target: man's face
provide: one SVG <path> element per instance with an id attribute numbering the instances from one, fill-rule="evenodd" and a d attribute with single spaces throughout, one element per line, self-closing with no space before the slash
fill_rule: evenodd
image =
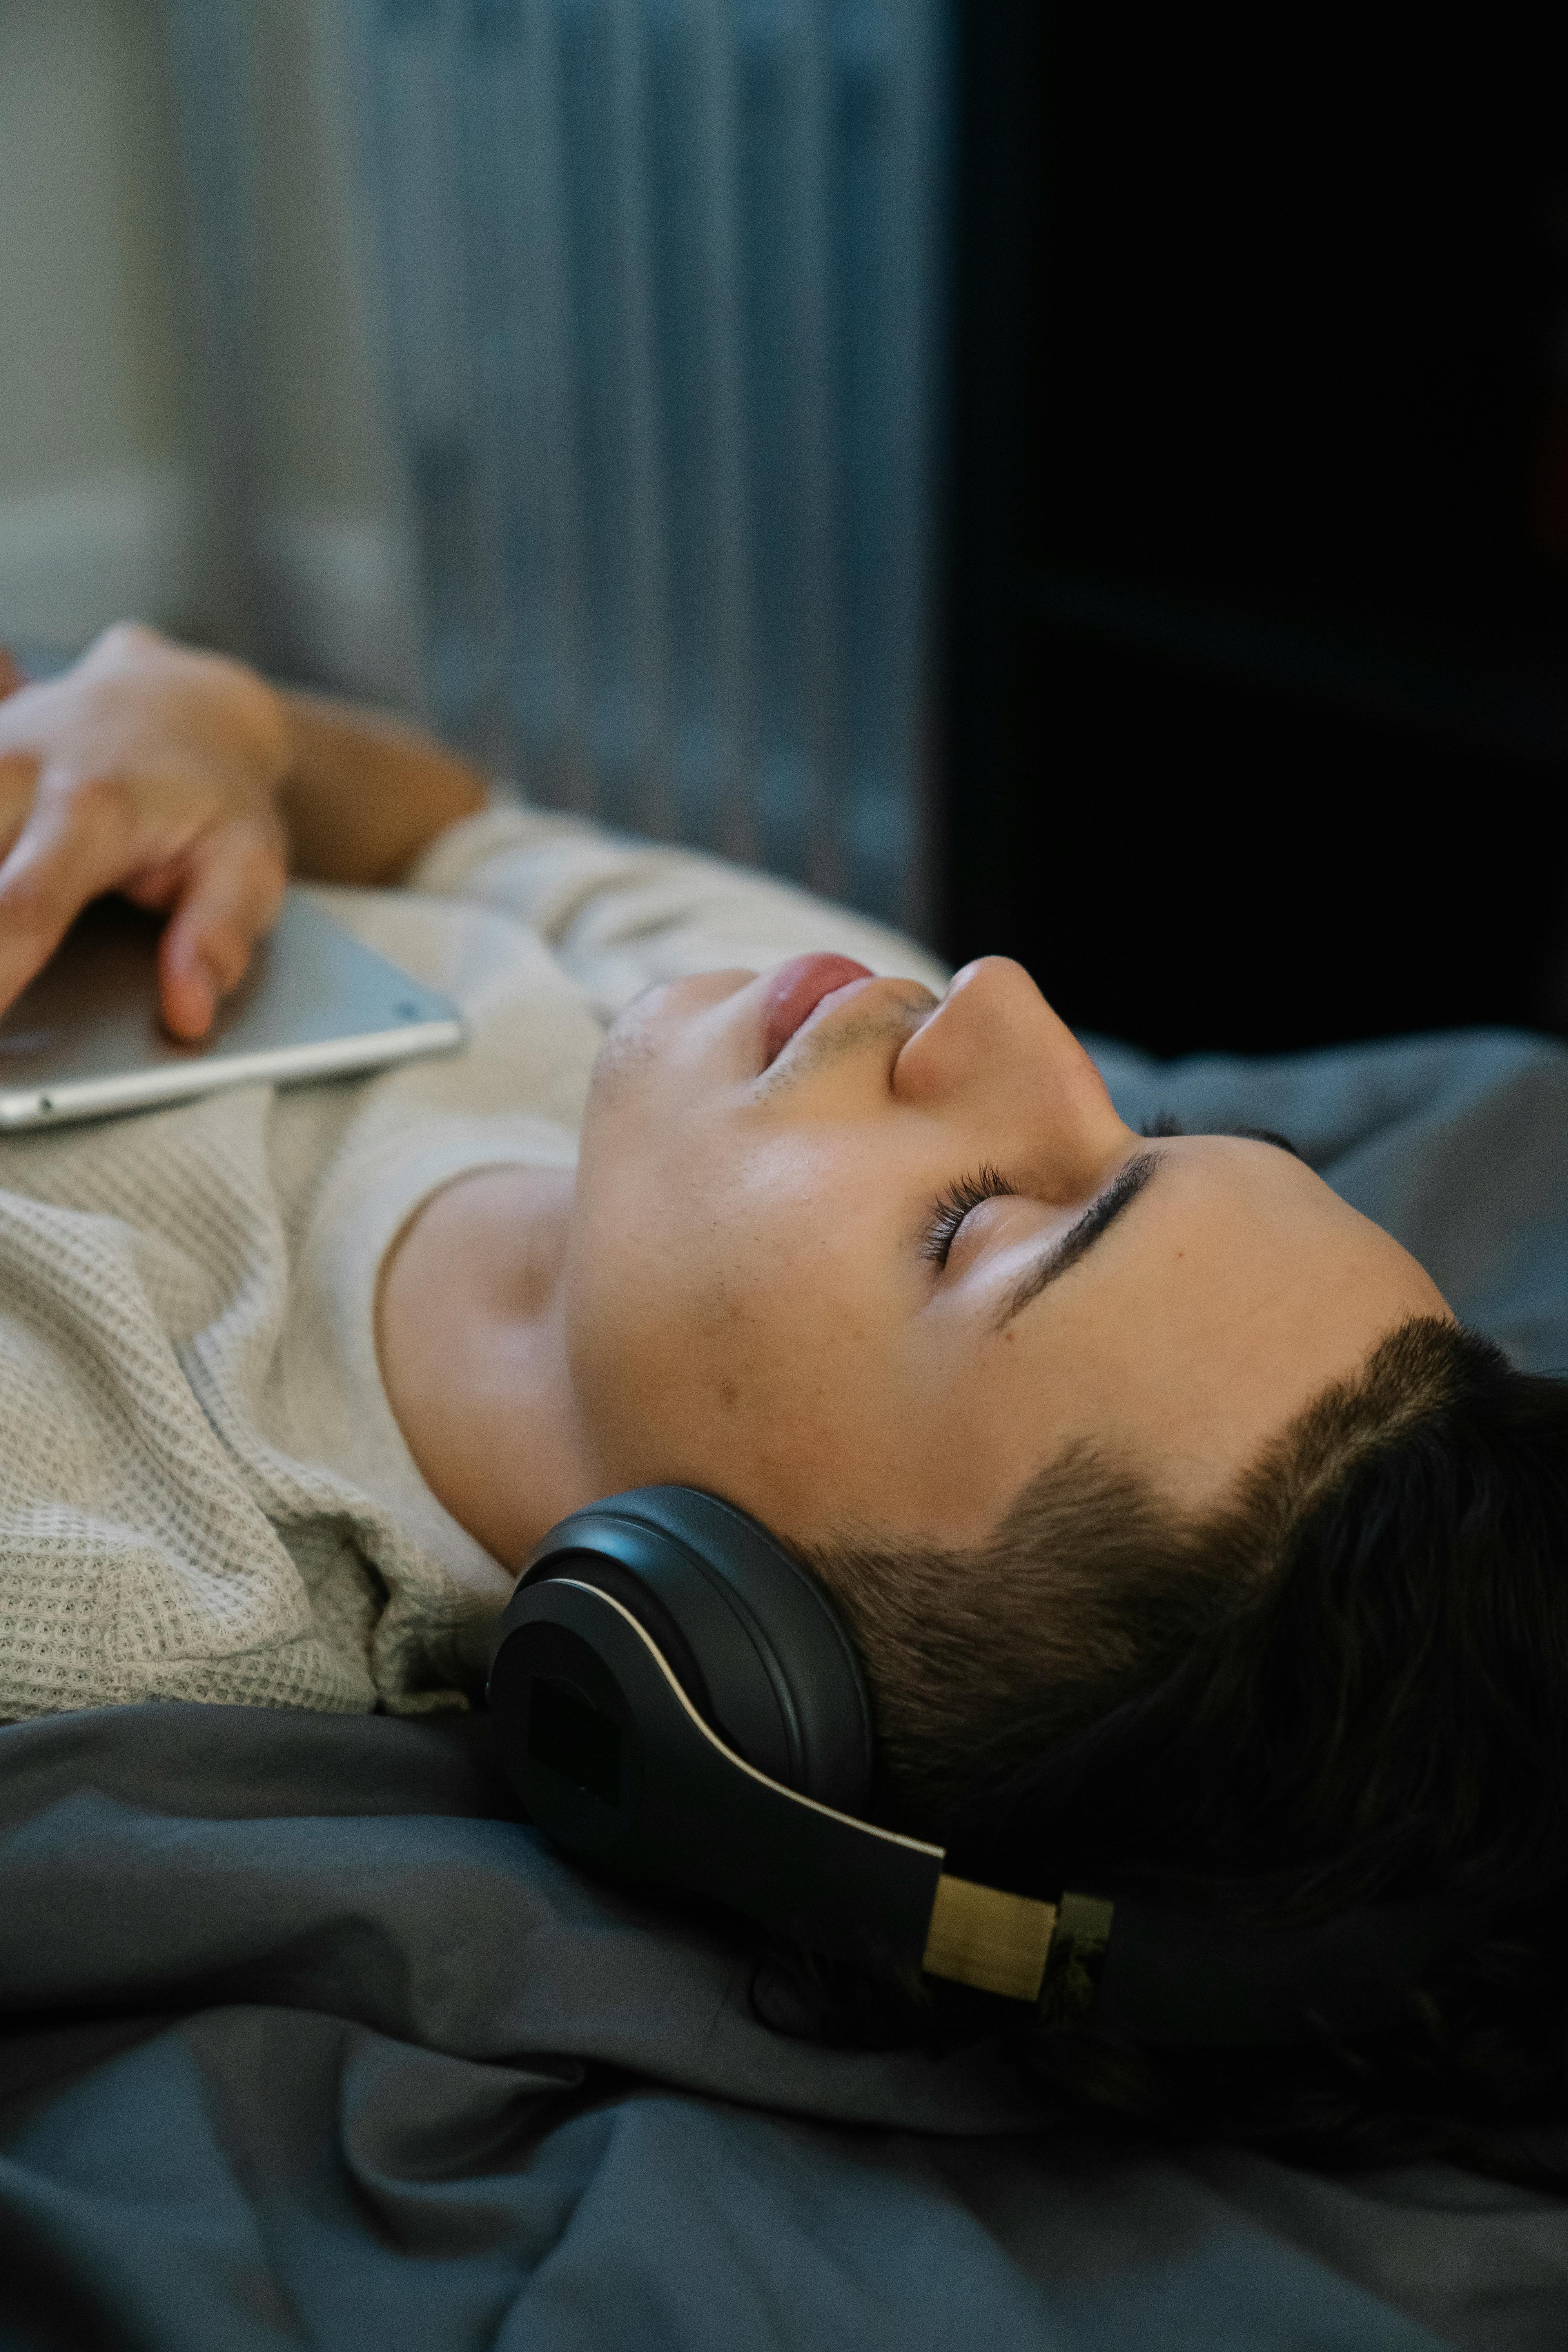
<path id="1" fill-rule="evenodd" d="M 567 1261 L 566 1297 L 572 1377 L 603 1490 L 661 1479 L 714 1488 L 786 1536 L 813 1541 L 858 1529 L 959 1548 L 980 1542 L 1026 1481 L 1077 1438 L 1131 1462 L 1179 1507 L 1215 1503 L 1270 1436 L 1405 1318 L 1449 1311 L 1420 1265 L 1286 1151 L 1260 1140 L 1204 1135 L 1144 1141 L 1121 1120 L 1093 1065 L 1018 964 L 990 957 L 960 971 L 939 1003 L 916 982 L 863 976 L 842 960 L 812 956 L 764 973 L 713 972 L 650 990 L 619 1017 L 596 1065 L 584 1126 Z"/>

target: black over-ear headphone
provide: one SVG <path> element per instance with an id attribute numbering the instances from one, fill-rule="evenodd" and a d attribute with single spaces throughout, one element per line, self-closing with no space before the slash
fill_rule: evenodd
<path id="1" fill-rule="evenodd" d="M 1086 2026 L 1167 2046 L 1270 2044 L 1300 2040 L 1323 2022 L 1341 2034 L 1373 2030 L 1444 1939 L 1442 1916 L 1420 1906 L 1366 1908 L 1309 1927 L 1251 1934 L 1098 1889 L 1044 1902 L 946 1874 L 942 1848 L 866 1821 L 873 1772 L 873 1723 L 855 1647 L 826 1591 L 751 1517 L 710 1494 L 663 1485 L 618 1494 L 563 1519 L 532 1555 L 499 1623 L 487 1694 L 509 1775 L 530 1817 L 566 1852 L 615 1880 L 696 1890 L 818 1951 L 880 1969 L 900 1961 L 1032 2007 L 1038 2031 Z"/>

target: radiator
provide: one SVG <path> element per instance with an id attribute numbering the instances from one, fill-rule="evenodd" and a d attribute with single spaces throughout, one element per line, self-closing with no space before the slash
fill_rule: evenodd
<path id="1" fill-rule="evenodd" d="M 895 919 L 921 925 L 933 454 L 945 225 L 948 24 L 936 0 L 367 0 L 354 11 L 368 162 L 384 241 L 395 404 L 418 550 L 431 704 L 440 726 L 547 802 L 758 861 Z"/>
<path id="2" fill-rule="evenodd" d="M 754 861 L 923 930 L 932 514 L 947 250 L 951 0 L 163 0 L 178 86 L 228 557 L 228 635 L 267 654 L 251 386 L 256 366 L 254 129 L 258 26 L 329 49 L 337 64 L 319 83 L 340 124 L 362 260 L 372 276 L 389 443 L 420 610 L 426 710 L 443 732 L 543 802 Z"/>

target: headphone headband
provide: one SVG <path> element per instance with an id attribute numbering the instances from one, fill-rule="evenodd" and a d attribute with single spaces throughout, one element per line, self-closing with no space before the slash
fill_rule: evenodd
<path id="1" fill-rule="evenodd" d="M 1454 1931 L 1450 1914 L 1436 1905 L 1370 1907 L 1307 1927 L 1248 1933 L 1125 1895 L 1065 1894 L 1058 1905 L 963 1881 L 942 1870 L 943 1849 L 865 1820 L 873 1770 L 869 1706 L 854 1650 L 829 1597 L 756 1522 L 716 1496 L 658 1486 L 612 1497 L 562 1522 L 532 1556 L 498 1626 L 488 1693 L 509 1775 L 531 1817 L 566 1850 L 618 1881 L 679 1886 L 710 1896 L 816 1950 L 879 1969 L 917 1967 L 1034 2006 L 1038 2031 L 1083 2026 L 1168 2047 L 1279 2045 L 1323 2027 L 1344 2035 L 1375 2031 Z"/>

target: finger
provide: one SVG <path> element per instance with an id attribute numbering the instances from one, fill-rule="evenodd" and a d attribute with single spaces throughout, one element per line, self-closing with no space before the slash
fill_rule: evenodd
<path id="1" fill-rule="evenodd" d="M 8 647 L 0 646 L 0 701 L 18 690 L 27 682 Z"/>
<path id="2" fill-rule="evenodd" d="M 127 795 L 111 781 L 50 791 L 48 775 L 40 776 L 27 815 L 0 868 L 0 1012 L 8 1005 L 53 953 L 69 925 L 88 902 L 113 886 L 132 863 L 133 814 Z"/>
<path id="3" fill-rule="evenodd" d="M 191 852 L 188 847 L 178 856 L 159 861 L 121 880 L 118 888 L 132 904 L 146 910 L 166 912 L 173 908 L 184 895 L 191 877 Z"/>
<path id="4" fill-rule="evenodd" d="M 203 840 L 191 856 L 189 880 L 165 929 L 160 950 L 160 1000 L 163 1022 L 174 1035 L 189 1040 L 202 1036 L 210 1026 L 219 998 L 234 988 L 247 971 L 256 941 L 273 925 L 282 904 L 286 882 L 285 866 L 277 840 L 266 830 L 247 822 L 223 827 Z"/>

